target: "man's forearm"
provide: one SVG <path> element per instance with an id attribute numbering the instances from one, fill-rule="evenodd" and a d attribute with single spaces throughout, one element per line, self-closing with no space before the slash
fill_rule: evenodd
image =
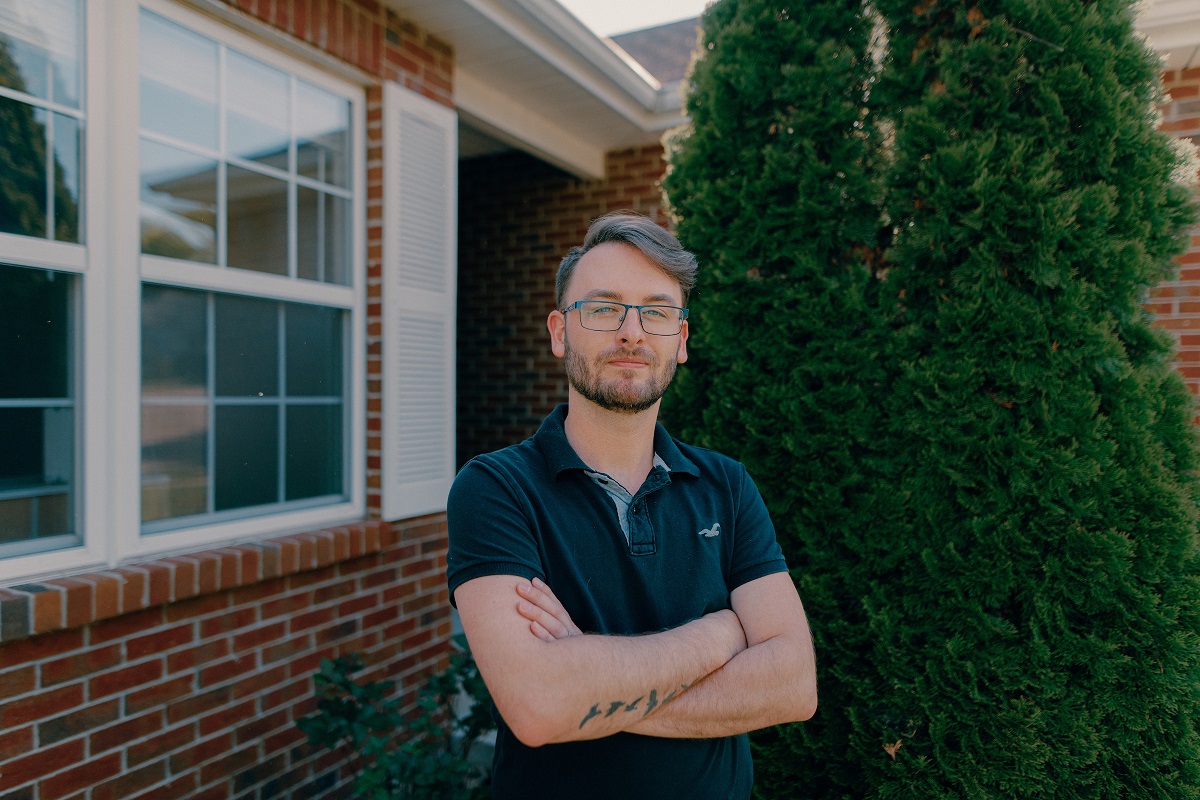
<path id="1" fill-rule="evenodd" d="M 680 695 L 658 713 L 639 720 L 628 731 L 645 735 L 674 738 L 710 738 L 735 735 L 776 724 L 806 719 L 814 712 L 816 698 L 806 689 L 815 683 L 811 670 L 811 660 L 802 652 L 803 644 L 775 638 L 750 647 Z"/>
<path id="2" fill-rule="evenodd" d="M 495 576 L 473 580 L 458 588 L 456 595 L 467 637 L 483 677 L 503 718 L 520 740 L 529 745 L 597 738 L 625 730 L 657 713 L 698 680 L 719 668 L 747 646 L 737 614 L 729 610 L 712 613 L 672 630 L 641 636 L 568 635 L 561 638 L 536 636 L 512 604 L 514 588 L 520 579 Z"/>

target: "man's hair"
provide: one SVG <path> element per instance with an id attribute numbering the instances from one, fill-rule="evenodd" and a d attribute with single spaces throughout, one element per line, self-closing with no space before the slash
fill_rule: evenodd
<path id="1" fill-rule="evenodd" d="M 684 248 L 675 236 L 644 215 L 630 211 L 616 211 L 601 216 L 591 224 L 582 245 L 571 248 L 561 262 L 556 275 L 556 300 L 558 309 L 562 308 L 564 292 L 580 259 L 592 248 L 606 242 L 624 243 L 634 247 L 679 284 L 683 303 L 686 307 L 690 292 L 695 285 L 698 264 L 695 256 Z"/>

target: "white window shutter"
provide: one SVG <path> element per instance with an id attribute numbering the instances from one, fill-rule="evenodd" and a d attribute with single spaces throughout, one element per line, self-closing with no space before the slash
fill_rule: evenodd
<path id="1" fill-rule="evenodd" d="M 444 510 L 455 469 L 455 358 L 457 195 L 457 114 L 452 110 L 389 81 L 384 87 L 383 124 L 384 147 L 383 232 L 382 452 L 381 456 L 382 512 L 384 519 L 400 519 Z"/>

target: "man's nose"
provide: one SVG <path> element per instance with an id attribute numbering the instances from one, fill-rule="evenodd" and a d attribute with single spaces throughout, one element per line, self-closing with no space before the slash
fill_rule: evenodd
<path id="1" fill-rule="evenodd" d="M 642 341 L 646 335 L 641 324 L 639 310 L 635 308 L 629 308 L 621 326 L 617 331 L 619 340 L 625 342 L 631 341 L 638 342 Z"/>

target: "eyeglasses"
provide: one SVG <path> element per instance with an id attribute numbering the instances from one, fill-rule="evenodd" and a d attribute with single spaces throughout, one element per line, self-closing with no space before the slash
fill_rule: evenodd
<path id="1" fill-rule="evenodd" d="M 688 309 L 665 305 L 631 305 L 605 300 L 581 300 L 573 303 L 563 310 L 563 314 L 573 309 L 578 310 L 581 324 L 588 330 L 609 332 L 619 330 L 623 324 L 629 310 L 637 310 L 640 324 L 647 334 L 663 336 L 677 335 L 681 330 L 683 322 L 688 317 Z"/>

